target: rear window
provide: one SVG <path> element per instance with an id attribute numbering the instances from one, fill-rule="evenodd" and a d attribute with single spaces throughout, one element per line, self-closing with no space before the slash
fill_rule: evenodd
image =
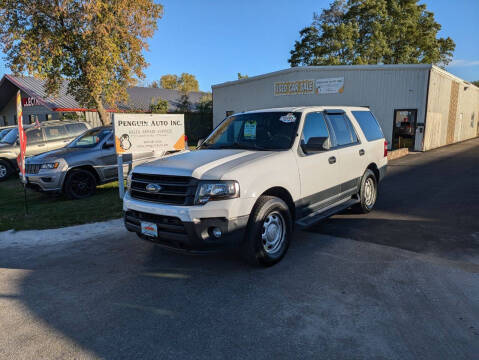
<path id="1" fill-rule="evenodd" d="M 358 122 L 367 140 L 370 141 L 376 140 L 384 138 L 384 136 L 381 128 L 377 121 L 373 115 L 370 111 L 351 111 Z"/>
<path id="2" fill-rule="evenodd" d="M 45 127 L 44 129 L 47 140 L 54 140 L 63 138 L 67 137 L 67 133 L 65 127 L 63 126 L 53 126 L 49 127 Z"/>

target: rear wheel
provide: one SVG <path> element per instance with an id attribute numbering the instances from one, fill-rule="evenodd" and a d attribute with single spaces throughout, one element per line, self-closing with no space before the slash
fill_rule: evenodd
<path id="1" fill-rule="evenodd" d="M 356 209 L 361 213 L 368 213 L 373 210 L 375 204 L 377 199 L 378 191 L 378 183 L 375 174 L 369 169 L 367 169 L 363 176 L 361 180 L 359 197 L 361 202 L 356 205 Z"/>
<path id="2" fill-rule="evenodd" d="M 86 198 L 91 196 L 95 193 L 97 184 L 95 176 L 91 172 L 87 170 L 81 169 L 75 169 L 70 171 L 67 175 L 65 182 L 64 192 L 68 198 L 73 199 L 79 199 Z"/>
<path id="3" fill-rule="evenodd" d="M 276 197 L 270 196 L 261 196 L 254 208 L 249 221 L 245 239 L 243 243 L 243 257 L 250 263 L 257 265 L 270 266 L 280 261 L 286 253 L 289 246 L 292 230 L 292 219 L 290 211 L 286 203 L 282 200 Z"/>
<path id="4" fill-rule="evenodd" d="M 0 182 L 5 180 L 10 177 L 13 172 L 13 170 L 11 166 L 8 162 L 4 160 L 0 160 Z"/>

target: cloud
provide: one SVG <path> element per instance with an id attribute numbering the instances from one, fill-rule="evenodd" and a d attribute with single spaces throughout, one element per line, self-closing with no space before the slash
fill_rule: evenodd
<path id="1" fill-rule="evenodd" d="M 448 65 L 448 67 L 464 67 L 475 66 L 479 66 L 479 60 L 470 60 L 458 59 L 454 59 Z"/>

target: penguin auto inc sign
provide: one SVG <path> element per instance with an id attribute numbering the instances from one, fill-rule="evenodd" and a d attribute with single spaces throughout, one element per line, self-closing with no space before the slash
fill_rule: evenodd
<path id="1" fill-rule="evenodd" d="M 132 114 L 126 113 L 124 114 L 114 114 L 114 123 L 115 145 L 117 154 L 130 154 L 148 152 L 154 151 L 156 156 L 161 156 L 165 151 L 178 150 L 183 150 L 185 146 L 184 114 Z"/>

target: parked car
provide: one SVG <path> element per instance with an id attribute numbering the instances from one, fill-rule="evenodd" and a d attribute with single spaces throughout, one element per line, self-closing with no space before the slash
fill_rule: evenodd
<path id="1" fill-rule="evenodd" d="M 87 131 L 63 148 L 50 151 L 27 159 L 26 166 L 27 187 L 46 192 L 62 192 L 71 199 L 79 199 L 89 197 L 95 193 L 96 186 L 117 180 L 118 176 L 117 160 L 112 127 L 98 127 Z M 135 154 L 133 159 L 129 154 L 122 155 L 125 163 L 124 173 L 128 174 L 131 166 L 145 161 L 153 156 L 152 151 L 141 154 Z"/>
<path id="2" fill-rule="evenodd" d="M 0 140 L 7 134 L 17 126 L 9 126 L 7 127 L 0 127 Z"/>
<path id="3" fill-rule="evenodd" d="M 239 245 L 246 260 L 257 264 L 271 265 L 281 260 L 289 247 L 294 223 L 305 226 L 352 206 L 365 214 L 373 209 L 378 195 L 378 186 L 385 174 L 387 163 L 387 144 L 379 124 L 369 109 L 364 107 L 300 107 L 252 111 L 234 115 L 225 119 L 195 151 L 174 155 L 135 167 L 127 180 L 127 192 L 124 198 L 124 221 L 127 229 L 159 245 L 185 250 L 210 250 L 229 245 Z"/>
<path id="4" fill-rule="evenodd" d="M 40 126 L 28 126 L 25 131 L 27 139 L 26 157 L 36 155 L 51 150 L 61 148 L 70 142 L 79 135 L 90 128 L 89 124 L 83 122 L 73 121 L 51 121 L 40 123 Z M 17 158 L 20 152 L 18 137 L 18 128 L 14 128 L 0 140 L 0 181 L 4 181 L 18 170 L 17 162 Z"/>

